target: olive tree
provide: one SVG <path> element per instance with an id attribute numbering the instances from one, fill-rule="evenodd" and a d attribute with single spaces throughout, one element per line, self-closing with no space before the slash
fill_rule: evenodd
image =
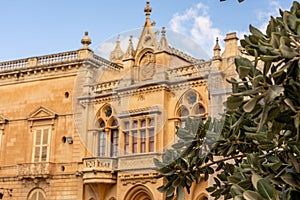
<path id="1" fill-rule="evenodd" d="M 164 178 L 164 184 L 158 190 L 166 194 L 166 199 L 183 199 L 185 189 L 188 193 L 193 182 L 207 181 L 210 176 L 215 182 L 206 189 L 214 198 L 255 200 L 264 199 L 300 199 L 300 112 L 300 4 L 295 0 L 290 10 L 284 11 L 280 10 L 280 17 L 271 17 L 265 33 L 250 25 L 250 34 L 240 41 L 241 45 L 244 49 L 247 56 L 235 58 L 236 70 L 239 76 L 238 80 L 232 78 L 228 80 L 232 85 L 232 94 L 227 98 L 225 114 L 221 120 L 211 119 L 204 121 L 200 119 L 188 119 L 185 128 L 178 128 L 176 133 L 179 139 L 170 149 L 166 150 L 162 156 L 162 160 L 154 159 L 156 169 L 159 173 L 156 178 Z M 259 68 L 259 63 L 263 64 Z"/>

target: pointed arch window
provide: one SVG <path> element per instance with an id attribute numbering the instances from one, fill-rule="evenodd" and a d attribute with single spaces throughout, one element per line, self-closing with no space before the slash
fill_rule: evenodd
<path id="1" fill-rule="evenodd" d="M 119 139 L 119 125 L 118 121 L 114 116 L 114 112 L 111 106 L 107 105 L 106 105 L 98 111 L 97 116 L 98 118 L 96 127 L 97 141 L 97 148 L 93 150 L 97 152 L 95 154 L 99 157 L 117 157 L 118 155 Z"/>
<path id="2" fill-rule="evenodd" d="M 111 132 L 111 147 L 110 151 L 111 157 L 117 157 L 118 155 L 118 149 L 119 137 L 118 122 L 115 118 L 112 122 L 111 127 L 112 125 Z"/>
<path id="3" fill-rule="evenodd" d="M 36 188 L 38 189 L 34 189 L 33 192 L 32 190 L 28 196 L 28 200 L 45 200 L 46 198 L 45 192 L 41 189 L 40 188 Z"/>
<path id="4" fill-rule="evenodd" d="M 105 129 L 105 124 L 104 120 L 100 118 L 99 120 L 99 124 L 100 128 L 98 132 L 98 149 L 97 156 L 102 157 L 104 157 L 106 152 L 106 133 L 104 127 Z"/>
<path id="5" fill-rule="evenodd" d="M 176 125 L 184 128 L 186 125 L 186 119 L 189 117 L 197 117 L 201 118 L 205 120 L 206 118 L 206 110 L 202 103 L 202 99 L 199 94 L 195 91 L 193 90 L 189 90 L 191 91 L 186 92 L 181 98 L 179 102 L 181 102 L 180 103 L 176 112 L 176 114 L 179 118 L 179 122 Z"/>

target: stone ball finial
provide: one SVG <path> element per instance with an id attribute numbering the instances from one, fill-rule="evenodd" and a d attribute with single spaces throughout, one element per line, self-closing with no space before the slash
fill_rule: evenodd
<path id="1" fill-rule="evenodd" d="M 163 37 L 164 35 L 165 37 L 166 32 L 166 28 L 164 27 L 163 26 L 161 32 Z"/>
<path id="2" fill-rule="evenodd" d="M 150 0 L 146 1 L 146 7 L 144 9 L 144 13 L 145 11 L 146 15 L 150 15 L 150 14 L 152 10 L 151 6 L 150 5 L 150 1 L 148 1 Z"/>
<path id="3" fill-rule="evenodd" d="M 85 31 L 85 34 L 81 41 L 82 45 L 83 43 L 83 48 L 89 48 L 89 45 L 92 43 L 91 40 L 88 35 L 88 31 Z"/>

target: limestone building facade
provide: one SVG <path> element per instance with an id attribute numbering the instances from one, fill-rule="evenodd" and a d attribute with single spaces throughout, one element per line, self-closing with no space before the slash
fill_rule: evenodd
<path id="1" fill-rule="evenodd" d="M 86 32 L 81 41 L 82 46 L 77 50 L 4 62 L 0 62 L 0 192 L 4 194 L 3 199 L 28 200 L 81 200 L 160 200 L 165 196 L 155 189 L 161 185 L 163 180 L 153 178 L 157 174 L 153 169 L 153 158 L 160 158 L 162 152 L 176 140 L 175 131 L 177 126 L 183 126 L 187 117 L 196 117 L 205 118 L 209 115 L 216 116 L 222 109 L 222 103 L 230 87 L 224 79 L 234 75 L 234 58 L 239 55 L 236 33 L 226 34 L 225 49 L 222 53 L 217 41 L 214 50 L 214 56 L 208 61 L 197 59 L 168 45 L 166 29 L 162 28 L 159 39 L 150 20 L 151 8 L 148 1 L 145 8 L 145 23 L 141 32 L 137 46 L 133 45 L 131 37 L 126 51 L 122 50 L 118 40 L 109 61 L 99 56 L 89 47 L 91 40 Z M 202 200 L 208 196 L 205 190 L 208 183 L 203 182 L 193 186 L 191 193 L 186 199 Z"/>

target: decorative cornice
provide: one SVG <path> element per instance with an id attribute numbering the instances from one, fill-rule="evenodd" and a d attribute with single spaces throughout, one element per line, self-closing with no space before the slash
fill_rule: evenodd
<path id="1" fill-rule="evenodd" d="M 145 173 L 140 173 L 122 174 L 118 176 L 118 177 L 122 183 L 122 185 L 133 184 L 133 185 L 138 184 L 143 184 L 150 183 L 154 184 L 158 181 L 154 177 L 159 174 L 156 172 L 147 172 Z"/>
<path id="2" fill-rule="evenodd" d="M 117 116 L 120 118 L 122 118 L 131 117 L 137 115 L 150 114 L 161 113 L 161 111 L 160 111 L 158 106 L 154 106 L 152 107 L 148 107 L 136 109 L 124 111 L 120 113 L 121 114 Z"/>

